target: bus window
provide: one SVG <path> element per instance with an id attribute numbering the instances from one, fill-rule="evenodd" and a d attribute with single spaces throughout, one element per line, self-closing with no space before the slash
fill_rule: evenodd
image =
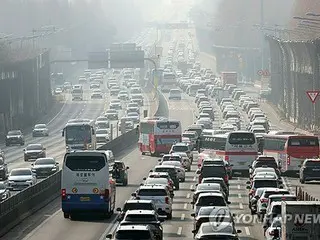
<path id="1" fill-rule="evenodd" d="M 153 129 L 154 128 L 152 124 L 144 123 L 140 123 L 140 132 L 143 134 L 149 134 L 154 132 Z"/>
<path id="2" fill-rule="evenodd" d="M 254 144 L 256 142 L 255 137 L 253 133 L 230 133 L 229 138 L 229 143 L 232 144 Z"/>
<path id="3" fill-rule="evenodd" d="M 282 151 L 284 150 L 285 142 L 286 144 L 286 139 L 273 139 L 265 138 L 264 141 L 263 145 L 263 149 L 269 150 Z"/>
<path id="4" fill-rule="evenodd" d="M 96 157 L 88 156 L 67 156 L 65 162 L 66 167 L 70 169 L 72 171 L 99 171 L 106 166 L 106 159 L 102 156 L 94 156 Z"/>
<path id="5" fill-rule="evenodd" d="M 289 138 L 288 142 L 288 146 L 298 146 L 302 147 L 315 146 L 319 146 L 319 142 L 317 138 L 313 137 L 314 138 L 299 138 L 301 139 L 295 138 Z"/>

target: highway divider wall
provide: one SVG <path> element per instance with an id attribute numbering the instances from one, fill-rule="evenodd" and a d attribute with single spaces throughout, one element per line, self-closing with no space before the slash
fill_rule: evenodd
<path id="1" fill-rule="evenodd" d="M 34 213 L 48 204 L 60 195 L 61 187 L 61 169 L 60 171 L 30 187 L 27 188 L 6 200 L 0 203 L 0 237 L 7 233 L 11 229 L 17 225 L 26 218 Z M 137 129 L 134 129 L 116 138 L 99 148 L 98 150 L 112 150 L 115 156 L 117 157 L 127 149 L 138 142 L 139 136 Z M 168 117 L 168 105 L 163 95 L 158 91 L 157 97 L 159 101 L 156 116 L 161 116 Z"/>

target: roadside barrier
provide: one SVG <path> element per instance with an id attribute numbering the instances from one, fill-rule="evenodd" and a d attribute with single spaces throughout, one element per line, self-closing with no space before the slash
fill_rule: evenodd
<path id="1" fill-rule="evenodd" d="M 318 201 L 320 200 L 316 198 L 309 194 L 305 191 L 303 191 L 301 187 L 296 186 L 295 193 L 297 197 L 297 200 L 300 201 Z"/>

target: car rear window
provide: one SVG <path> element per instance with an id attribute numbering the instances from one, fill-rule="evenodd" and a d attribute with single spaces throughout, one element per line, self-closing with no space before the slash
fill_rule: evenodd
<path id="1" fill-rule="evenodd" d="M 126 203 L 124 206 L 123 211 L 132 210 L 154 210 L 153 206 L 152 204 L 144 203 Z"/>
<path id="2" fill-rule="evenodd" d="M 276 162 L 272 160 L 267 160 L 269 161 L 258 161 L 255 165 L 256 168 L 265 166 L 273 168 L 277 168 L 278 167 Z"/>
<path id="3" fill-rule="evenodd" d="M 142 222 L 148 221 L 146 222 L 156 221 L 155 215 L 147 214 L 130 214 L 125 217 L 125 221 L 130 221 L 139 222 L 144 221 Z"/>
<path id="4" fill-rule="evenodd" d="M 209 166 L 204 166 L 202 169 L 202 177 L 222 177 L 223 179 L 224 175 L 225 177 L 226 171 L 224 166 L 213 166 L 215 167 Z"/>
<path id="5" fill-rule="evenodd" d="M 138 191 L 138 195 L 141 196 L 167 196 L 167 194 L 166 190 L 162 189 L 141 189 Z"/>
<path id="6" fill-rule="evenodd" d="M 121 231 L 117 231 L 115 235 L 115 239 L 124 239 L 129 240 L 127 239 L 136 240 L 147 240 L 151 239 L 150 232 L 145 230 L 119 230 Z"/>
<path id="7" fill-rule="evenodd" d="M 210 196 L 203 196 L 205 197 L 200 197 L 198 200 L 198 204 L 196 205 L 201 206 L 226 206 L 226 203 L 224 199 L 222 198 L 224 197 Z"/>
<path id="8" fill-rule="evenodd" d="M 306 164 L 307 167 L 320 167 L 320 161 L 307 161 Z"/>
<path id="9" fill-rule="evenodd" d="M 268 187 L 273 188 L 277 188 L 278 186 L 278 181 L 274 180 L 255 180 L 253 184 L 253 187 L 257 189 L 257 188 Z"/>
<path id="10" fill-rule="evenodd" d="M 173 146 L 172 149 L 173 151 L 180 152 L 187 152 L 189 150 L 188 146 Z"/>
<path id="11" fill-rule="evenodd" d="M 279 196 L 280 197 L 273 197 L 271 200 L 271 202 L 288 201 L 297 201 L 297 198 L 294 196 L 287 197 L 283 197 Z"/>
<path id="12" fill-rule="evenodd" d="M 181 159 L 181 157 L 179 156 L 163 156 L 163 161 L 180 161 Z"/>
<path id="13" fill-rule="evenodd" d="M 264 197 L 267 198 L 269 198 L 270 195 L 274 195 L 280 193 L 276 191 L 268 191 L 264 193 Z M 290 194 L 289 191 L 281 191 L 281 194 Z"/>

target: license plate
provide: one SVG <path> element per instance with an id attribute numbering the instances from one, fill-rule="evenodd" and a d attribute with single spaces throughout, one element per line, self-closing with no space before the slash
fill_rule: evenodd
<path id="1" fill-rule="evenodd" d="M 90 197 L 80 197 L 80 201 L 84 202 L 89 201 L 90 201 Z"/>

